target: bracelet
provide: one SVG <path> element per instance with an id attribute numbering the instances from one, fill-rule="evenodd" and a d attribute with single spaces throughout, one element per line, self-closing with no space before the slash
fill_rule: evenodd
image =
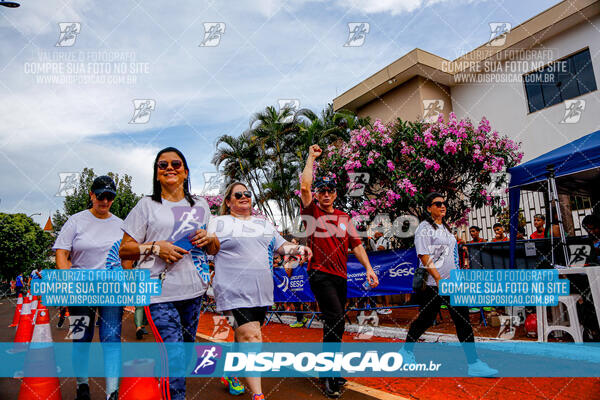
<path id="1" fill-rule="evenodd" d="M 139 246 L 140 255 L 143 255 L 147 256 L 151 254 L 158 256 L 160 253 L 160 246 L 156 245 L 154 240 L 151 245 L 144 244 L 140 245 Z"/>

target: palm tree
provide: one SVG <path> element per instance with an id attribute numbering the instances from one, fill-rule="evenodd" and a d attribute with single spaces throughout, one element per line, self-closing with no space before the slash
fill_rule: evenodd
<path id="1" fill-rule="evenodd" d="M 257 205 L 263 214 L 272 219 L 273 213 L 269 205 L 262 201 L 262 183 L 256 173 L 256 162 L 258 153 L 255 144 L 254 146 L 246 135 L 241 135 L 237 138 L 229 135 L 222 135 L 217 142 L 217 148 L 211 162 L 218 168 L 223 164 L 223 173 L 227 177 L 229 182 L 236 181 L 246 182 L 253 194 Z M 256 190 L 261 194 L 257 196 Z"/>
<path id="2" fill-rule="evenodd" d="M 346 110 L 334 111 L 331 104 L 318 115 L 307 108 L 296 111 L 286 107 L 279 110 L 269 105 L 262 111 L 254 114 L 249 123 L 249 128 L 237 138 L 224 134 L 217 143 L 217 150 L 212 161 L 217 167 L 223 165 L 223 171 L 230 181 L 239 179 L 249 183 L 260 210 L 275 223 L 273 211 L 269 205 L 269 201 L 275 201 L 281 213 L 283 229 L 288 229 L 299 213 L 299 205 L 293 190 L 299 188 L 299 176 L 304 164 L 310 145 L 315 144 L 325 147 L 339 140 L 348 140 L 350 131 L 364 124 L 369 124 L 369 119 L 359 119 L 351 112 Z"/>

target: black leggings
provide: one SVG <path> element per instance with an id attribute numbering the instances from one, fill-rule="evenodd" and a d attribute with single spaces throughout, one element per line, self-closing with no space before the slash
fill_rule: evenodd
<path id="1" fill-rule="evenodd" d="M 411 323 L 406 340 L 407 344 L 406 349 L 411 351 L 414 344 L 426 330 L 430 328 L 434 322 L 442 304 L 446 305 L 456 328 L 457 336 L 463 346 L 468 362 L 473 363 L 478 359 L 473 345 L 474 339 L 473 329 L 470 323 L 469 311 L 468 307 L 450 305 L 449 296 L 440 296 L 438 293 L 438 288 L 433 286 L 426 286 L 426 289 L 418 293 L 417 298 L 420 305 L 419 313 L 416 320 Z"/>
<path id="2" fill-rule="evenodd" d="M 347 279 L 331 274 L 325 273 L 320 271 L 312 270 L 309 274 L 309 280 L 311 289 L 315 297 L 320 309 L 324 326 L 323 329 L 323 342 L 341 342 L 345 329 L 345 307 L 347 295 Z"/>

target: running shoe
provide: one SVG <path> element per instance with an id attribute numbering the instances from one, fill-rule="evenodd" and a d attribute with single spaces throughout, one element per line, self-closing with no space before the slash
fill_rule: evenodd
<path id="1" fill-rule="evenodd" d="M 244 393 L 245 392 L 245 388 L 243 384 L 241 383 L 237 377 L 223 377 L 222 376 L 221 381 L 225 386 L 227 386 L 231 395 L 240 395 Z"/>
<path id="2" fill-rule="evenodd" d="M 143 334 L 144 334 L 141 328 L 136 330 L 136 338 L 137 340 L 141 340 L 143 338 Z"/>
<path id="3" fill-rule="evenodd" d="M 85 383 L 83 383 L 78 385 L 76 395 L 76 400 L 90 400 L 90 396 L 89 385 Z"/>
<path id="4" fill-rule="evenodd" d="M 107 400 L 118 400 L 118 391 L 114 391 L 110 396 L 107 396 Z"/>
<path id="5" fill-rule="evenodd" d="M 416 364 L 414 353 L 403 348 L 397 352 L 402 356 L 402 364 Z"/>
<path id="6" fill-rule="evenodd" d="M 478 359 L 477 361 L 471 364 L 468 364 L 468 375 L 474 377 L 492 377 L 498 373 L 498 370 L 494 369 L 490 367 L 484 362 Z"/>
<path id="7" fill-rule="evenodd" d="M 265 400 L 264 394 L 260 393 L 261 394 L 253 394 L 252 399 L 253 400 Z"/>
<path id="8" fill-rule="evenodd" d="M 492 311 L 496 308 L 492 307 L 483 307 L 483 310 L 487 312 Z"/>
<path id="9" fill-rule="evenodd" d="M 445 305 L 441 305 L 440 308 L 442 309 L 446 309 L 449 308 Z"/>
<path id="10" fill-rule="evenodd" d="M 469 308 L 469 312 L 472 313 L 479 313 L 480 309 L 481 308 L 474 307 L 476 308 Z"/>
<path id="11" fill-rule="evenodd" d="M 336 378 L 325 378 L 324 381 L 324 392 L 327 397 L 332 398 L 336 398 L 340 397 L 340 386 L 336 380 Z"/>
<path id="12" fill-rule="evenodd" d="M 380 309 L 376 311 L 378 312 L 376 313 L 384 315 L 388 315 L 392 313 L 392 310 L 388 308 L 384 309 Z"/>
<path id="13" fill-rule="evenodd" d="M 292 328 L 299 328 L 304 327 L 308 320 L 305 316 L 301 321 L 297 321 L 289 325 Z"/>
<path id="14" fill-rule="evenodd" d="M 336 380 L 336 381 L 340 387 L 343 387 L 347 382 L 348 381 L 344 378 L 342 377 L 338 377 L 334 379 Z"/>

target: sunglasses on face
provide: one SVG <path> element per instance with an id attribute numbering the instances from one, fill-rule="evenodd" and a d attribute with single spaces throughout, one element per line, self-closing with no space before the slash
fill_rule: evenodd
<path id="1" fill-rule="evenodd" d="M 331 188 L 322 188 L 318 190 L 317 193 L 323 194 L 327 193 L 329 194 L 333 194 L 337 191 L 335 189 Z"/>
<path id="2" fill-rule="evenodd" d="M 233 193 L 234 197 L 238 200 L 239 200 L 244 196 L 247 198 L 251 198 L 252 195 L 250 191 L 241 191 Z"/>
<path id="3" fill-rule="evenodd" d="M 443 206 L 447 206 L 447 203 L 444 201 L 436 201 L 431 203 L 433 204 L 431 205 L 434 205 L 439 208 L 441 208 Z"/>
<path id="4" fill-rule="evenodd" d="M 97 195 L 96 196 L 97 200 L 102 201 L 106 200 L 111 201 L 112 201 L 115 199 L 116 195 L 112 193 L 108 192 L 104 192 Z"/>
<path id="5" fill-rule="evenodd" d="M 169 161 L 163 160 L 157 162 L 157 166 L 159 170 L 165 170 L 167 169 L 169 165 Z M 184 163 L 180 160 L 172 160 L 170 163 L 171 167 L 176 170 L 182 167 Z"/>

